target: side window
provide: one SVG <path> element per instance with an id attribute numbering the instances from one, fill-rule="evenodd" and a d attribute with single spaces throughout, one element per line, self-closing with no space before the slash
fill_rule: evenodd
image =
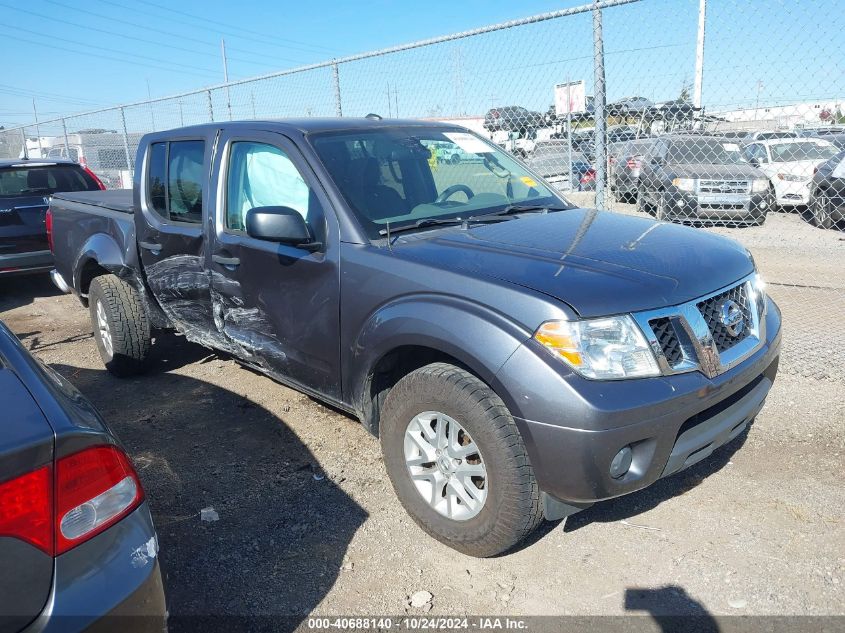
<path id="1" fill-rule="evenodd" d="M 280 148 L 263 143 L 242 141 L 233 143 L 229 156 L 226 193 L 226 227 L 231 230 L 244 231 L 247 212 L 252 208 L 268 206 L 284 206 L 296 210 L 314 228 L 316 216 L 319 212 L 318 202 L 293 162 Z"/>
<path id="2" fill-rule="evenodd" d="M 168 208 L 171 221 L 202 223 L 202 189 L 204 146 L 204 141 L 178 141 L 169 143 L 168 162 Z"/>
<path id="3" fill-rule="evenodd" d="M 163 218 L 179 222 L 202 223 L 202 191 L 204 147 L 204 141 L 175 141 L 150 144 L 147 180 L 149 204 L 154 211 Z"/>
<path id="4" fill-rule="evenodd" d="M 149 203 L 153 210 L 164 218 L 168 218 L 166 198 L 166 165 L 167 143 L 155 143 L 150 146 L 150 154 L 148 168 L 148 181 Z"/>

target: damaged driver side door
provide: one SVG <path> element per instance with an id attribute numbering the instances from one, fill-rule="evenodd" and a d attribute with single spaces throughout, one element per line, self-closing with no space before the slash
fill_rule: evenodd
<path id="1" fill-rule="evenodd" d="M 339 362 L 339 257 L 338 226 L 324 192 L 304 159 L 292 142 L 280 134 L 259 131 L 247 132 L 240 128 L 221 133 L 212 181 L 216 186 L 216 229 L 210 257 L 212 309 L 216 328 L 230 343 L 240 358 L 281 380 L 335 400 L 341 397 Z M 307 246 L 277 241 L 266 235 L 256 237 L 248 232 L 248 213 L 255 208 L 270 209 L 284 208 L 301 216 L 309 236 Z"/>

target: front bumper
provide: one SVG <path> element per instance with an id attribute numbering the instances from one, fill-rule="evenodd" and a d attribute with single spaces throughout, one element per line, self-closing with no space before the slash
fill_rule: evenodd
<path id="1" fill-rule="evenodd" d="M 764 216 L 774 205 L 774 200 L 768 192 L 753 194 L 702 194 L 694 192 L 687 192 L 674 189 L 666 192 L 667 202 L 667 213 L 668 219 L 699 221 L 751 221 Z"/>
<path id="2" fill-rule="evenodd" d="M 163 586 L 158 559 L 158 542 L 146 501 L 132 513 L 107 530 L 55 559 L 53 586 L 48 602 L 40 616 L 26 629 L 25 633 L 72 633 L 78 631 L 124 631 L 128 633 L 161 633 L 166 631 L 167 616 Z"/>
<path id="3" fill-rule="evenodd" d="M 507 396 L 506 403 L 511 409 L 526 446 L 541 491 L 577 510 L 598 501 L 634 492 L 705 458 L 717 448 L 740 434 L 762 407 L 776 374 L 780 347 L 780 314 L 771 301 L 766 317 L 766 341 L 754 354 L 735 367 L 711 379 L 698 372 L 643 379 L 612 381 L 587 380 L 574 373 L 545 351 L 529 342 L 519 348 L 503 366 L 496 377 L 502 385 L 516 386 L 518 397 Z M 625 445 L 632 448 L 631 468 L 618 480 L 610 476 L 610 466 L 614 457 Z"/>
<path id="4" fill-rule="evenodd" d="M 50 270 L 53 265 L 53 254 L 48 250 L 20 253 L 0 254 L 0 275 L 43 272 Z"/>
<path id="5" fill-rule="evenodd" d="M 811 180 L 793 182 L 780 180 L 775 177 L 771 180 L 773 181 L 778 206 L 799 206 L 808 205 L 810 198 L 810 190 Z"/>

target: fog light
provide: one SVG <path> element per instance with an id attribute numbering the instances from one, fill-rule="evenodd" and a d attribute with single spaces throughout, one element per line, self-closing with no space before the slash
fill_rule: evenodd
<path id="1" fill-rule="evenodd" d="M 680 207 L 684 207 L 685 205 L 685 204 L 684 200 L 678 200 L 677 202 L 677 206 Z"/>
<path id="2" fill-rule="evenodd" d="M 764 209 L 768 207 L 767 202 L 764 201 L 760 203 L 759 207 L 762 209 Z"/>
<path id="3" fill-rule="evenodd" d="M 611 463 L 610 468 L 610 476 L 615 479 L 620 478 L 626 474 L 630 468 L 632 463 L 632 451 L 630 446 L 625 446 L 616 454 Z"/>

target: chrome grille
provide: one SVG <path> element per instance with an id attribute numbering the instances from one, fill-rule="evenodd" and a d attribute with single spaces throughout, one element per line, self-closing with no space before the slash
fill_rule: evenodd
<path id="1" fill-rule="evenodd" d="M 680 363 L 683 359 L 683 353 L 678 336 L 673 326 L 671 319 L 667 317 L 650 320 L 649 324 L 653 330 L 662 351 L 670 366 L 674 367 Z"/>
<path id="2" fill-rule="evenodd" d="M 694 371 L 700 371 L 711 378 L 735 366 L 756 351 L 765 340 L 765 301 L 756 288 L 754 275 L 750 275 L 737 284 L 680 305 L 637 313 L 632 315 L 645 335 L 657 359 L 661 372 L 665 375 Z M 740 312 L 743 322 L 741 330 L 727 318 L 724 323 L 721 314 L 724 307 L 727 314 Z M 736 307 L 724 306 L 729 301 L 736 303 Z"/>
<path id="3" fill-rule="evenodd" d="M 729 180 L 707 179 L 700 179 L 698 186 L 699 193 L 708 194 L 750 194 L 751 182 L 747 180 Z"/>
<path id="4" fill-rule="evenodd" d="M 743 340 L 749 335 L 752 316 L 746 290 L 746 284 L 742 284 L 727 291 L 698 303 L 697 306 L 705 320 L 710 331 L 717 349 L 720 354 Z M 722 307 L 726 301 L 733 301 L 740 307 L 744 323 L 744 328 L 738 336 L 732 336 L 721 322 L 720 315 Z"/>

